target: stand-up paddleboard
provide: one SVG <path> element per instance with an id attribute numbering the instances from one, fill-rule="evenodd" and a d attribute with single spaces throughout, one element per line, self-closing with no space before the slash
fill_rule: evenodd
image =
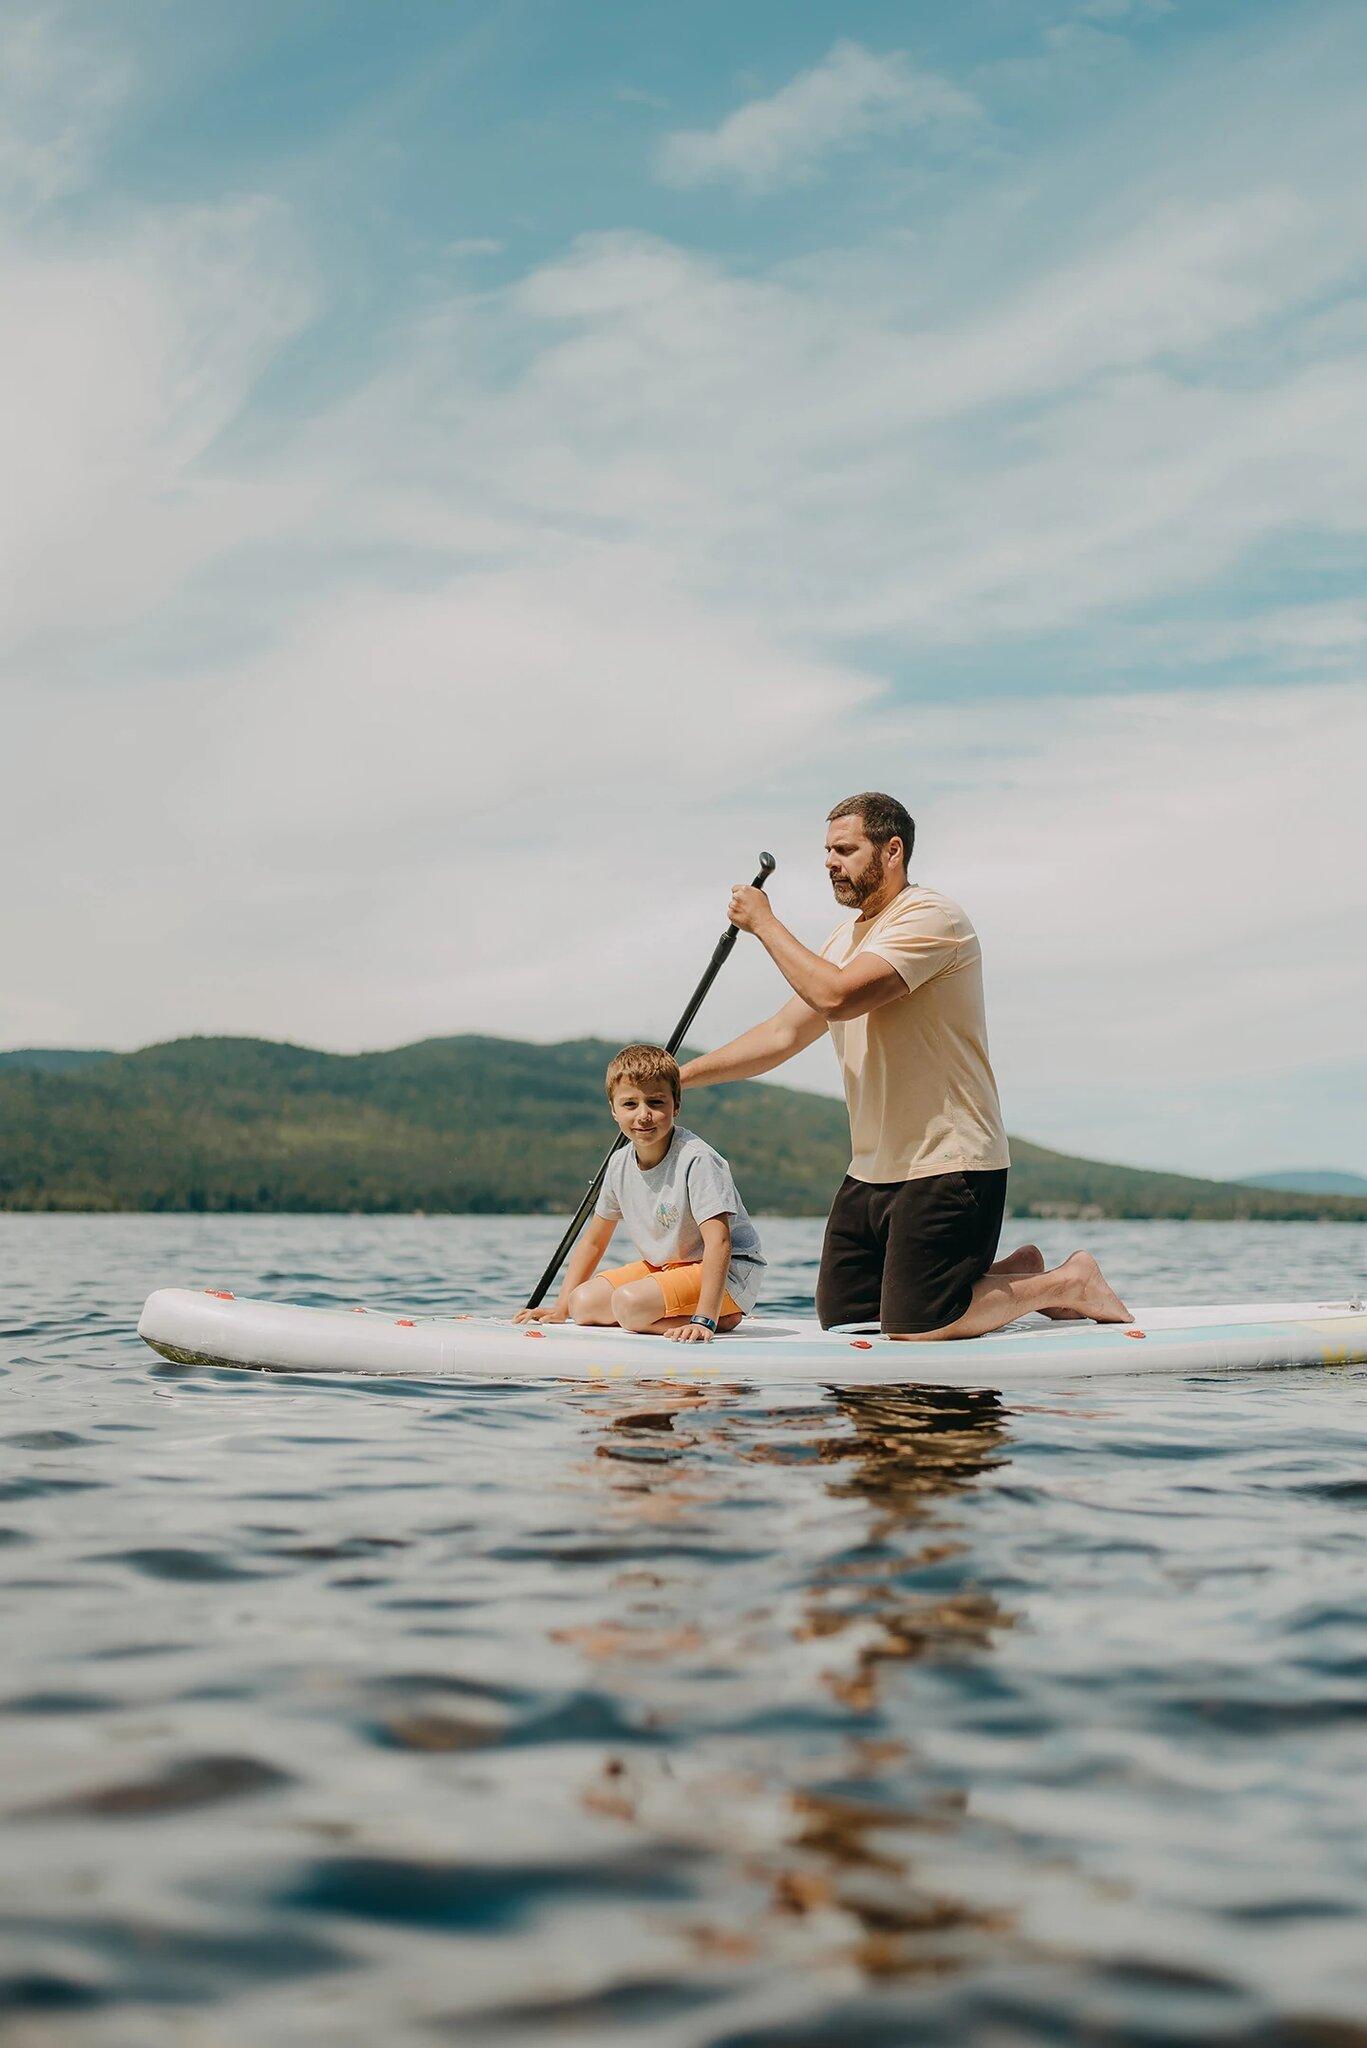
<path id="1" fill-rule="evenodd" d="M 813 1320 L 757 1316 L 709 1344 L 678 1345 L 660 1337 L 569 1325 L 523 1325 L 483 1316 L 408 1316 L 366 1308 L 311 1308 L 237 1298 L 227 1290 L 164 1289 L 148 1297 L 138 1331 L 150 1346 L 172 1362 L 284 1372 L 442 1378 L 561 1379 L 588 1382 L 628 1379 L 838 1384 L 925 1382 L 983 1387 L 1048 1376 L 1230 1371 L 1367 1363 L 1367 1308 L 1360 1300 L 1137 1309 L 1127 1324 L 1056 1323 L 1034 1315 L 982 1338 L 914 1347 L 859 1328 L 823 1332 Z"/>

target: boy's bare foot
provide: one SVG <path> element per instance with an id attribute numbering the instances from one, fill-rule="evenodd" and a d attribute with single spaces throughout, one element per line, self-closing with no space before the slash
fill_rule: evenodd
<path id="1" fill-rule="evenodd" d="M 1060 1276 L 1069 1283 L 1069 1296 L 1066 1313 L 1103 1323 L 1130 1321 L 1130 1312 L 1105 1279 L 1094 1257 L 1088 1252 L 1080 1250 L 1071 1255 L 1058 1269 Z"/>

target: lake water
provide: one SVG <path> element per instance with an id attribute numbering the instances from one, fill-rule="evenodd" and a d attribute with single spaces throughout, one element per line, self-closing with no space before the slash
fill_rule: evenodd
<path id="1" fill-rule="evenodd" d="M 515 1306 L 559 1231 L 545 1219 L 0 1217 L 3 1877 L 0 1881 L 0 2037 L 20 2046 L 573 2043 L 799 2048 L 916 2043 L 1362 2043 L 1367 1945 L 1367 1368 L 941 1392 L 929 1386 L 861 1393 L 276 1379 L 163 1365 L 133 1335 L 141 1298 L 157 1284 L 214 1284 L 279 1299 L 492 1310 Z M 1367 1229 L 1337 1226 L 1091 1224 L 1083 1233 L 1130 1301 L 1345 1296 L 1367 1280 Z M 809 1304 L 820 1226 L 768 1223 L 772 1305 Z M 1072 1248 L 1075 1225 L 1035 1227 L 1050 1258 Z"/>

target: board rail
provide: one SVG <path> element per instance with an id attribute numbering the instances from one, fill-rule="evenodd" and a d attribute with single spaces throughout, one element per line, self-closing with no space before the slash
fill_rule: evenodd
<path id="1" fill-rule="evenodd" d="M 1032 1316 L 982 1338 L 913 1345 L 859 1326 L 825 1331 L 809 1319 L 759 1316 L 707 1345 L 677 1345 L 658 1337 L 611 1329 L 535 1324 L 477 1315 L 405 1315 L 366 1306 L 303 1306 L 238 1297 L 232 1290 L 167 1288 L 149 1296 L 137 1329 L 150 1348 L 174 1364 L 283 1373 L 436 1379 L 729 1381 L 747 1384 L 928 1384 L 982 1387 L 1050 1377 L 1249 1371 L 1305 1366 L 1350 1366 L 1367 1363 L 1367 1308 L 1359 1298 L 1312 1302 L 1156 1306 L 1136 1309 L 1128 1324 L 1058 1323 Z"/>

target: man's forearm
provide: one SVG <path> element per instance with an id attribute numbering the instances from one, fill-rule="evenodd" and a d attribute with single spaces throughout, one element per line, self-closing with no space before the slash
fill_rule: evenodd
<path id="1" fill-rule="evenodd" d="M 804 945 L 776 916 L 769 916 L 754 932 L 794 992 L 819 1016 L 832 1015 L 846 993 L 841 970 Z"/>
<path id="2" fill-rule="evenodd" d="M 726 1044 L 687 1062 L 681 1069 L 682 1087 L 687 1088 L 756 1077 L 783 1063 L 798 1048 L 771 1018 Z"/>

